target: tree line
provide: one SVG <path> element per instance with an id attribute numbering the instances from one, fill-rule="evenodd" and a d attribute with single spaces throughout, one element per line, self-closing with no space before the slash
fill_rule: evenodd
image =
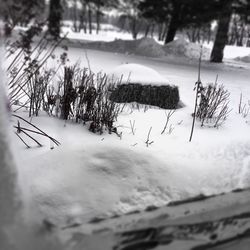
<path id="1" fill-rule="evenodd" d="M 117 10 L 117 17 L 113 18 L 114 24 L 120 28 L 131 32 L 133 39 L 137 38 L 138 34 L 142 34 L 146 37 L 155 35 L 156 31 L 158 34 L 158 39 L 164 41 L 165 44 L 169 43 L 174 40 L 178 32 L 184 32 L 191 42 L 201 42 L 214 40 L 214 44 L 211 55 L 210 62 L 222 62 L 224 49 L 227 44 L 241 46 L 245 45 L 250 47 L 250 0 L 163 0 L 48 0 L 1 0 L 1 14 L 6 24 L 5 27 L 6 34 L 10 34 L 12 29 L 18 24 L 25 25 L 31 20 L 45 21 L 48 26 L 48 31 L 52 36 L 56 38 L 60 36 L 61 20 L 70 18 L 73 22 L 73 32 L 79 32 L 82 30 L 87 33 L 93 34 L 93 24 L 95 24 L 95 30 L 97 34 L 100 30 L 100 24 L 104 18 L 105 11 L 113 9 Z M 212 23 L 216 23 L 216 30 L 212 30 Z"/>

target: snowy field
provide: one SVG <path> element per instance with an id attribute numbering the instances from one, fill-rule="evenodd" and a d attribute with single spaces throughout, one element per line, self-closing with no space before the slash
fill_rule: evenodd
<path id="1" fill-rule="evenodd" d="M 92 71 L 110 73 L 118 66 L 125 63 L 132 63 L 141 64 L 155 70 L 170 83 L 178 86 L 181 100 L 184 104 L 183 108 L 177 110 L 171 119 L 169 125 L 173 130 L 168 128 L 165 134 L 161 134 L 166 121 L 166 110 L 152 107 L 145 112 L 143 106 L 139 110 L 127 105 L 118 118 L 116 125 L 122 136 L 121 140 L 116 134 L 107 134 L 99 135 L 90 133 L 86 127 L 69 121 L 65 122 L 41 113 L 39 117 L 33 117 L 31 121 L 63 144 L 51 150 L 51 144 L 47 139 L 42 139 L 44 147 L 40 148 L 35 147 L 27 150 L 13 133 L 13 147 L 19 172 L 19 180 L 27 206 L 27 214 L 36 218 L 48 218 L 57 224 L 64 225 L 71 224 L 75 222 L 86 222 L 95 217 L 105 217 L 137 210 L 141 210 L 151 205 L 160 206 L 174 200 L 184 199 L 201 193 L 207 195 L 216 193 L 227 192 L 236 188 L 249 186 L 250 180 L 250 114 L 244 118 L 238 112 L 240 94 L 243 93 L 243 102 L 247 104 L 250 99 L 250 88 L 249 84 L 250 70 L 250 64 L 233 62 L 220 65 L 203 62 L 202 67 L 201 78 L 203 83 L 214 83 L 217 73 L 219 77 L 218 83 L 223 83 L 230 93 L 230 106 L 232 110 L 226 123 L 219 129 L 203 127 L 196 123 L 192 143 L 188 142 L 190 134 L 195 93 L 193 89 L 197 78 L 197 61 L 184 60 L 180 58 L 161 59 L 78 48 L 70 48 L 69 53 L 70 62 L 80 61 L 82 66 L 87 66 L 86 51 Z M 148 148 L 145 143 L 150 126 L 153 128 L 149 138 L 153 142 Z M 28 112 L 22 111 L 17 114 L 27 118 Z M 135 123 L 135 133 L 132 133 L 130 123 Z M 244 48 L 239 56 L 247 55 L 248 51 Z M 12 124 L 16 126 L 16 119 L 12 118 Z"/>

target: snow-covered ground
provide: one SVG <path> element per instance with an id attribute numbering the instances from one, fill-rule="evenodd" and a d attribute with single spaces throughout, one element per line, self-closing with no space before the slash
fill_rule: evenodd
<path id="1" fill-rule="evenodd" d="M 116 39 L 123 39 L 132 40 L 132 36 L 130 33 L 126 32 L 119 31 L 119 29 L 113 26 L 105 24 L 107 25 L 101 25 L 102 29 L 98 32 L 100 33 L 96 34 L 96 30 L 94 28 L 91 35 L 89 32 L 85 33 L 84 32 L 82 29 L 81 32 L 74 32 L 72 31 L 72 27 L 68 26 L 62 28 L 62 33 L 64 34 L 68 33 L 68 36 L 66 36 L 70 39 L 84 40 L 97 41 L 105 41 L 107 42 L 112 41 Z"/>
<path id="2" fill-rule="evenodd" d="M 83 31 L 79 32 L 73 32 L 72 27 L 72 23 L 68 22 L 62 29 L 62 34 L 69 34 L 66 36 L 70 39 L 81 41 L 94 41 L 107 42 L 111 42 L 118 39 L 127 40 L 132 40 L 132 35 L 128 32 L 124 32 L 120 30 L 116 27 L 110 24 L 101 24 L 102 30 L 97 35 L 95 30 L 93 30 L 92 34 L 84 33 Z M 250 48 L 248 47 L 226 46 L 224 52 L 224 60 L 231 62 L 233 58 L 239 61 L 249 62 L 250 52 Z M 178 43 L 181 48 L 178 49 L 180 50 L 186 49 L 185 56 L 189 57 L 196 55 L 196 57 L 200 55 L 197 50 L 197 44 L 185 43 L 184 39 L 181 35 L 177 35 L 180 36 L 175 38 L 180 41 L 174 41 L 175 47 L 174 51 L 178 47 Z M 205 60 L 209 58 L 209 54 L 207 50 L 212 50 L 213 44 L 212 42 L 203 44 L 204 56 Z M 157 41 L 157 36 L 154 36 L 155 41 L 163 46 L 163 41 Z M 144 36 L 142 34 L 138 34 L 138 40 Z M 171 44 L 169 50 L 173 50 Z M 178 52 L 177 55 L 178 57 Z M 177 46 L 176 45 L 177 42 Z"/>
<path id="3" fill-rule="evenodd" d="M 143 107 L 139 110 L 133 109 L 128 105 L 119 116 L 117 122 L 118 132 L 122 132 L 122 140 L 115 134 L 96 135 L 89 132 L 86 127 L 70 122 L 65 123 L 55 118 L 49 117 L 45 114 L 33 118 L 32 121 L 63 144 L 58 148 L 50 149 L 51 145 L 49 141 L 41 139 L 45 147 L 27 150 L 13 133 L 13 146 L 19 171 L 19 182 L 28 205 L 28 217 L 47 218 L 62 225 L 88 221 L 92 218 L 124 213 L 152 205 L 160 206 L 174 200 L 182 199 L 202 193 L 207 194 L 219 193 L 239 187 L 245 187 L 249 185 L 250 175 L 250 150 L 249 115 L 245 118 L 238 114 L 238 106 L 241 92 L 243 95 L 243 102 L 247 103 L 250 97 L 249 76 L 250 78 L 249 64 L 243 67 L 203 63 L 201 78 L 204 83 L 214 82 L 218 73 L 220 82 L 231 92 L 230 101 L 230 106 L 233 110 L 225 124 L 219 129 L 200 127 L 197 121 L 192 142 L 188 142 L 191 128 L 194 97 L 193 87 L 197 79 L 197 65 L 193 62 L 176 58 L 167 60 L 148 58 L 142 56 L 128 55 L 78 48 L 70 48 L 69 54 L 70 62 L 74 63 L 80 59 L 82 66 L 88 66 L 86 51 L 92 71 L 112 72 L 117 66 L 126 63 L 135 63 L 144 65 L 157 71 L 172 84 L 179 86 L 180 97 L 185 107 L 176 111 L 170 121 L 173 131 L 168 135 L 169 129 L 161 136 L 166 119 L 166 111 L 156 108 L 149 108 L 145 113 Z M 154 142 L 147 148 L 145 143 L 150 126 L 152 129 L 149 139 Z M 136 134 L 132 134 L 130 122 L 135 123 Z M 27 112 L 21 111 L 20 115 L 27 117 Z M 16 124 L 16 119 L 12 118 L 12 124 Z"/>

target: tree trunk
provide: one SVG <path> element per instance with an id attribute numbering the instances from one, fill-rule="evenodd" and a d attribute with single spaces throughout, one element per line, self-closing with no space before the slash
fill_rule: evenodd
<path id="1" fill-rule="evenodd" d="M 211 62 L 222 63 L 223 59 L 224 51 L 224 49 L 228 41 L 228 35 L 229 27 L 232 11 L 232 6 L 231 8 L 232 2 L 232 0 L 231 0 L 227 2 L 226 3 L 220 17 L 218 21 L 218 28 L 215 40 L 210 59 Z"/>
<path id="2" fill-rule="evenodd" d="M 158 25 L 158 40 L 161 41 L 163 29 L 163 24 L 161 23 L 159 24 Z"/>
<path id="3" fill-rule="evenodd" d="M 237 46 L 241 46 L 242 47 L 243 46 L 243 42 L 245 29 L 243 22 L 241 23 L 240 34 L 237 41 Z"/>
<path id="4" fill-rule="evenodd" d="M 151 33 L 150 31 L 151 34 L 151 37 L 155 36 L 154 35 L 155 25 L 153 22 L 151 29 Z"/>
<path id="5" fill-rule="evenodd" d="M 250 31 L 248 31 L 248 37 L 246 45 L 246 47 L 250 47 Z"/>
<path id="6" fill-rule="evenodd" d="M 178 14 L 179 10 L 177 9 L 173 12 L 169 25 L 167 35 L 165 40 L 165 44 L 166 44 L 173 41 L 175 37 L 177 31 L 179 27 L 179 12 Z"/>
<path id="7" fill-rule="evenodd" d="M 164 25 L 164 30 L 162 36 L 161 41 L 164 41 L 165 37 L 166 39 L 168 27 L 168 25 L 167 21 Z"/>
<path id="8" fill-rule="evenodd" d="M 62 11 L 61 0 L 50 0 L 49 14 L 48 21 L 48 31 L 51 36 L 55 39 L 58 39 L 60 36 L 60 30 L 62 15 Z"/>
<path id="9" fill-rule="evenodd" d="M 136 25 L 137 27 L 137 21 L 135 17 L 134 19 L 132 16 L 131 25 L 132 36 L 134 40 L 137 39 L 137 33 L 138 35 L 137 29 Z"/>
<path id="10" fill-rule="evenodd" d="M 87 33 L 86 20 L 86 4 L 84 3 L 82 3 L 82 8 L 80 16 L 80 28 L 79 28 L 80 30 L 83 29 L 85 34 Z"/>
<path id="11" fill-rule="evenodd" d="M 208 34 L 207 43 L 209 44 L 210 43 L 212 34 L 210 33 L 212 33 L 211 30 L 211 25 L 210 23 L 208 30 Z"/>
<path id="12" fill-rule="evenodd" d="M 196 30 L 193 26 L 193 28 L 191 28 L 191 35 L 192 33 L 191 38 L 191 42 L 194 43 L 196 42 Z"/>
<path id="13" fill-rule="evenodd" d="M 199 27 L 197 31 L 196 42 L 197 40 L 199 44 L 201 41 L 201 31 Z"/>
<path id="14" fill-rule="evenodd" d="M 146 27 L 144 37 L 147 37 L 151 26 L 151 24 L 147 24 Z"/>
<path id="15" fill-rule="evenodd" d="M 98 34 L 100 30 L 100 18 L 101 14 L 99 0 L 97 4 L 96 17 L 96 34 Z"/>
<path id="16" fill-rule="evenodd" d="M 233 17 L 232 26 L 230 30 L 229 29 L 228 38 L 228 44 L 231 45 L 235 45 L 236 42 L 238 38 L 238 24 L 235 16 Z"/>
<path id="17" fill-rule="evenodd" d="M 89 30 L 89 34 L 92 34 L 92 12 L 89 4 L 88 6 L 88 16 Z"/>
<path id="18" fill-rule="evenodd" d="M 77 18 L 77 4 L 76 0 L 74 0 L 73 16 L 73 24 L 74 32 L 77 32 L 78 31 Z"/>

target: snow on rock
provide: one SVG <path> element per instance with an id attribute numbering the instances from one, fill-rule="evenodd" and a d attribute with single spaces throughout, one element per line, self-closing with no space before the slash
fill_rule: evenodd
<path id="1" fill-rule="evenodd" d="M 129 64 L 123 64 L 117 67 L 112 71 L 109 74 L 109 79 L 112 79 L 119 82 L 123 84 L 128 83 L 134 83 L 138 84 L 139 83 L 143 84 L 158 85 L 165 85 L 169 83 L 169 82 L 170 81 L 163 77 L 156 71 L 151 68 L 138 64 L 131 63 Z M 121 79 L 121 82 L 118 81 Z"/>
<path id="2" fill-rule="evenodd" d="M 180 39 L 174 40 L 174 41 L 169 43 L 163 47 L 166 54 L 166 55 L 179 56 L 186 57 L 192 59 L 198 59 L 200 56 L 201 46 L 198 44 L 192 43 L 187 41 L 183 38 L 178 38 Z M 210 55 L 210 50 L 207 48 L 202 47 L 202 59 L 207 60 L 209 59 Z"/>

